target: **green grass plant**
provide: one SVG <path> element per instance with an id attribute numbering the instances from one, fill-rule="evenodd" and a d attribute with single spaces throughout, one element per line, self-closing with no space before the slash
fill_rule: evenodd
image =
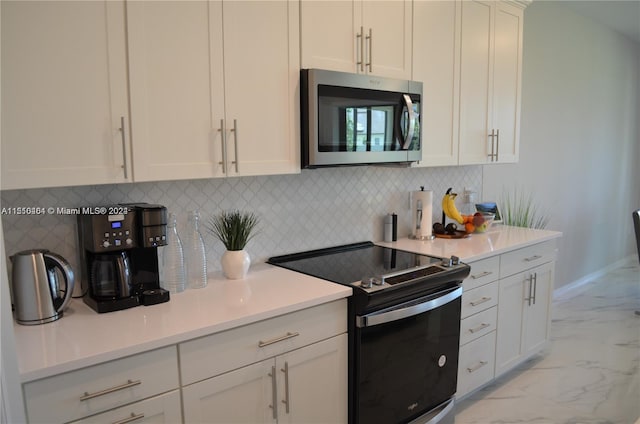
<path id="1" fill-rule="evenodd" d="M 504 225 L 540 229 L 544 229 L 548 224 L 550 218 L 545 214 L 541 213 L 535 204 L 532 192 L 525 195 L 522 191 L 514 190 L 513 193 L 503 192 L 502 201 L 502 217 Z"/>
<path id="2" fill-rule="evenodd" d="M 242 212 L 238 210 L 224 211 L 210 219 L 206 228 L 223 243 L 227 250 L 232 251 L 236 251 L 243 250 L 248 242 L 252 239 L 255 234 L 254 231 L 259 221 L 258 217 L 254 213 Z"/>

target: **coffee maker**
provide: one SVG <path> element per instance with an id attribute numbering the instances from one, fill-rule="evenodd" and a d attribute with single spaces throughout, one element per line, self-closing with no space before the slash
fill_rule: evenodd
<path id="1" fill-rule="evenodd" d="M 166 245 L 167 210 L 164 206 L 144 203 L 131 203 L 100 207 L 89 207 L 81 208 L 82 213 L 78 215 L 78 237 L 80 250 L 81 280 L 84 302 L 98 313 L 110 312 L 142 305 L 151 305 L 169 301 L 169 291 L 160 288 L 157 247 Z"/>

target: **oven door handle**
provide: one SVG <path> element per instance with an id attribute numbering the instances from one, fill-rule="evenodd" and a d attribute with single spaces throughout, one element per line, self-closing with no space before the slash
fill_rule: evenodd
<path id="1" fill-rule="evenodd" d="M 417 304 L 412 302 L 407 307 L 377 312 L 361 316 L 356 316 L 356 325 L 358 328 L 369 327 L 395 321 L 430 311 L 446 304 L 462 296 L 463 288 L 459 287 L 445 294 Z"/>

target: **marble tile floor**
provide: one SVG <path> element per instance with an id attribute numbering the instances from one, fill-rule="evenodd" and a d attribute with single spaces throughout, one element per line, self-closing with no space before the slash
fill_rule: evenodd
<path id="1" fill-rule="evenodd" d="M 493 424 L 516 423 L 551 424 L 640 424 L 640 316 L 634 312 L 640 309 L 640 266 L 634 260 L 574 290 L 566 296 L 553 302 L 550 345 L 545 351 L 456 404 L 455 424 Z"/>

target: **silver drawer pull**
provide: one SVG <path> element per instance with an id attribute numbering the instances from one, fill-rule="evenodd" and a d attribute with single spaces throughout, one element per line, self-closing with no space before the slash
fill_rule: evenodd
<path id="1" fill-rule="evenodd" d="M 470 278 L 475 279 L 477 279 L 485 277 L 494 273 L 489 271 L 485 271 L 477 275 L 471 275 Z"/>
<path id="2" fill-rule="evenodd" d="M 489 297 L 482 297 L 481 299 L 474 301 L 469 302 L 470 305 L 472 306 L 476 306 L 489 301 L 493 298 Z"/>
<path id="3" fill-rule="evenodd" d="M 486 361 L 480 361 L 478 364 L 473 367 L 467 368 L 468 373 L 472 373 L 478 370 L 484 366 L 488 364 L 488 362 Z"/>
<path id="4" fill-rule="evenodd" d="M 289 339 L 296 337 L 300 335 L 298 332 L 287 332 L 287 334 L 283 336 L 271 340 L 265 341 L 259 341 L 258 346 L 259 348 L 263 347 L 283 341 Z"/>
<path id="5" fill-rule="evenodd" d="M 543 257 L 539 255 L 535 255 L 524 259 L 524 261 L 529 262 L 531 262 L 542 258 Z"/>
<path id="6" fill-rule="evenodd" d="M 136 414 L 132 412 L 130 416 L 124 419 L 117 421 L 116 421 L 111 424 L 125 424 L 130 423 L 137 420 L 142 419 L 145 417 L 143 413 L 141 414 L 136 415 Z"/>
<path id="7" fill-rule="evenodd" d="M 490 324 L 486 323 L 482 323 L 482 324 L 475 328 L 469 329 L 468 331 L 473 334 L 486 328 L 491 326 Z"/>
<path id="8" fill-rule="evenodd" d="M 108 394 L 125 389 L 136 386 L 141 384 L 141 380 L 137 380 L 133 381 L 128 379 L 127 383 L 114 387 L 90 394 L 91 393 L 85 392 L 84 394 L 80 399 L 80 401 L 84 401 Z"/>

